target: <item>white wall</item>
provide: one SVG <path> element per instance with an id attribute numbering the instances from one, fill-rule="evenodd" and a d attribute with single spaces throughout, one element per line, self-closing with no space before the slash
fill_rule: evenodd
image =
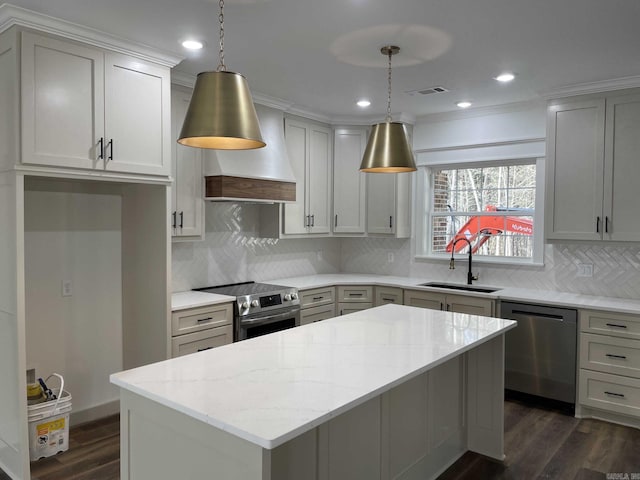
<path id="1" fill-rule="evenodd" d="M 118 389 L 109 384 L 108 374 L 122 370 L 122 315 L 121 196 L 115 186 L 92 183 L 73 183 L 60 181 L 29 179 L 25 194 L 25 247 L 27 367 L 35 367 L 37 376 L 45 377 L 54 371 L 65 376 L 65 388 L 71 393 L 74 413 L 118 399 Z M 72 281 L 72 296 L 62 297 L 62 280 Z"/>
<path id="2" fill-rule="evenodd" d="M 246 281 L 266 281 L 271 279 L 319 273 L 334 273 L 340 270 L 340 240 L 331 238 L 307 239 L 286 239 L 282 240 L 260 237 L 260 205 L 241 203 L 205 202 L 206 230 L 205 241 L 199 242 L 174 243 L 172 247 L 172 275 L 174 292 L 188 290 L 194 288 Z"/>

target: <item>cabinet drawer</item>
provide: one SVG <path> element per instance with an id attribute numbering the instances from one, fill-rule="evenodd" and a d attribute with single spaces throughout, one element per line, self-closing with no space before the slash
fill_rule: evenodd
<path id="1" fill-rule="evenodd" d="M 581 404 L 595 408 L 636 417 L 640 417 L 640 380 L 626 377 L 580 369 L 580 382 L 579 399 Z"/>
<path id="2" fill-rule="evenodd" d="M 373 286 L 366 286 L 352 285 L 350 286 L 338 286 L 338 301 L 341 302 L 369 302 L 369 303 L 373 301 Z"/>
<path id="3" fill-rule="evenodd" d="M 196 308 L 172 312 L 172 336 L 181 335 L 230 324 L 232 323 L 232 315 L 233 305 L 230 303 L 218 305 Z"/>
<path id="4" fill-rule="evenodd" d="M 582 332 L 610 335 L 640 340 L 640 316 L 634 315 L 599 311 L 581 310 L 579 314 L 580 322 L 580 328 Z"/>
<path id="5" fill-rule="evenodd" d="M 300 324 L 303 325 L 335 317 L 335 305 L 333 304 L 320 306 L 308 308 L 301 311 L 300 316 Z"/>
<path id="6" fill-rule="evenodd" d="M 373 304 L 370 302 L 344 302 L 338 304 L 338 315 L 345 315 L 359 311 L 368 309 L 373 307 Z"/>
<path id="7" fill-rule="evenodd" d="M 640 341 L 601 335 L 597 335 L 581 333 L 581 350 L 580 367 L 601 372 L 623 375 L 631 377 L 640 378 Z"/>
<path id="8" fill-rule="evenodd" d="M 391 303 L 402 305 L 403 303 L 403 291 L 401 288 L 391 287 L 375 287 L 375 305 L 377 306 L 386 304 Z"/>
<path id="9" fill-rule="evenodd" d="M 187 334 L 172 338 L 172 357 L 176 357 L 193 353 L 232 343 L 233 339 L 233 330 L 232 325 L 227 325 Z"/>
<path id="10" fill-rule="evenodd" d="M 327 287 L 323 288 L 313 289 L 299 292 L 300 300 L 302 309 L 315 306 L 330 304 L 335 302 L 335 287 Z"/>

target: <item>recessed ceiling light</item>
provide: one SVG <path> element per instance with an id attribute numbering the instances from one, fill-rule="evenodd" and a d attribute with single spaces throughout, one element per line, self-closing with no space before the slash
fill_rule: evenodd
<path id="1" fill-rule="evenodd" d="M 182 42 L 182 46 L 187 49 L 190 50 L 198 50 L 203 48 L 203 43 L 199 41 L 195 40 L 186 40 Z"/>
<path id="2" fill-rule="evenodd" d="M 514 80 L 515 76 L 514 74 L 509 72 L 505 72 L 495 77 L 495 80 L 500 81 L 498 82 L 506 83 L 511 81 Z"/>
<path id="3" fill-rule="evenodd" d="M 473 104 L 471 102 L 467 101 L 461 101 L 456 104 L 459 108 L 463 108 L 464 109 L 469 107 Z"/>
<path id="4" fill-rule="evenodd" d="M 357 106 L 362 107 L 360 108 L 365 108 L 371 105 L 371 103 L 369 100 L 365 99 L 361 99 L 356 102 Z"/>

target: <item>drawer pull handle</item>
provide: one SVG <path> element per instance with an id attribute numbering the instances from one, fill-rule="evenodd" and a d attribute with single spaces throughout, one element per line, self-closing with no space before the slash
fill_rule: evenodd
<path id="1" fill-rule="evenodd" d="M 198 324 L 199 323 L 205 322 L 213 320 L 213 317 L 209 317 L 205 318 L 202 318 L 197 320 Z"/>
<path id="2" fill-rule="evenodd" d="M 618 324 L 606 323 L 606 326 L 617 328 L 620 328 L 627 329 L 627 326 L 625 325 Z"/>
<path id="3" fill-rule="evenodd" d="M 352 297 L 361 297 L 364 295 L 361 293 L 349 293 L 349 296 Z"/>
<path id="4" fill-rule="evenodd" d="M 625 395 L 623 394 L 613 392 L 605 391 L 604 393 L 607 395 L 616 397 L 621 398 L 625 398 Z"/>
<path id="5" fill-rule="evenodd" d="M 626 356 L 613 354 L 606 354 L 606 357 L 618 359 L 622 359 L 626 360 L 627 358 Z"/>
<path id="6" fill-rule="evenodd" d="M 313 297 L 313 300 L 316 301 L 322 300 L 325 297 L 321 296 L 317 296 L 319 297 Z"/>
<path id="7" fill-rule="evenodd" d="M 394 298 L 390 298 L 382 297 L 383 302 L 384 301 L 395 302 L 395 299 Z"/>
<path id="8" fill-rule="evenodd" d="M 200 352 L 212 349 L 214 347 L 207 347 L 199 349 L 196 351 Z"/>

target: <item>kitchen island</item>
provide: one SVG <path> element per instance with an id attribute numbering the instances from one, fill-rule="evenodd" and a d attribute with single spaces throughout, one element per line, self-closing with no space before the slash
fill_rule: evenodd
<path id="1" fill-rule="evenodd" d="M 387 305 L 111 375 L 111 382 L 121 387 L 121 479 L 174 478 L 257 479 L 267 480 L 433 478 L 468 450 L 503 460 L 503 407 L 504 333 L 516 325 L 515 321 L 395 305 Z"/>

